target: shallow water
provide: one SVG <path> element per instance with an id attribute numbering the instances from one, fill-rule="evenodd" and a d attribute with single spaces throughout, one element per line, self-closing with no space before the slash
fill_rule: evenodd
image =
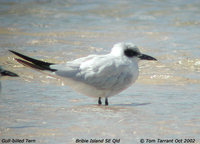
<path id="1" fill-rule="evenodd" d="M 200 82 L 200 50 L 200 43 L 199 39 L 200 35 L 200 14 L 200 4 L 198 0 L 186 1 L 159 1 L 155 0 L 145 1 L 89 1 L 39 1 L 22 1 L 0 1 L 0 65 L 19 74 L 21 78 L 2 78 L 2 91 L 0 97 L 0 139 L 28 139 L 36 140 L 36 143 L 76 143 L 76 139 L 120 139 L 120 143 L 140 143 L 140 139 L 191 139 L 195 139 L 195 143 L 200 143 L 200 108 L 199 104 Z M 60 63 L 91 54 L 96 53 L 101 54 L 109 52 L 113 44 L 122 41 L 128 41 L 133 42 L 145 53 L 155 57 L 160 61 L 156 62 L 140 62 L 140 74 L 139 78 L 133 86 L 116 96 L 109 99 L 111 105 L 107 107 L 96 105 L 97 100 L 84 96 L 78 94 L 66 86 L 62 86 L 62 82 L 25 67 L 14 61 L 14 57 L 8 50 L 15 50 L 34 57 L 51 62 Z"/>

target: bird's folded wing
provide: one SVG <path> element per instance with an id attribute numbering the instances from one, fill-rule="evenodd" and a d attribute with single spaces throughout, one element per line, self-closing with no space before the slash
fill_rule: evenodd
<path id="1" fill-rule="evenodd" d="M 90 56 L 73 61 L 68 63 L 64 65 L 51 65 L 54 67 L 51 67 L 57 69 L 56 74 L 62 77 L 70 78 L 71 79 L 96 87 L 99 89 L 109 89 L 118 85 L 123 82 L 126 78 L 123 74 L 124 65 L 117 65 L 115 59 L 111 57 L 103 55 L 104 56 Z M 115 70 L 118 69 L 118 71 Z"/>
<path id="2" fill-rule="evenodd" d="M 81 65 L 82 64 L 93 59 L 96 56 L 94 55 L 88 55 L 90 56 L 80 58 L 73 61 L 70 61 L 64 64 L 61 64 L 51 65 L 50 68 L 55 69 L 57 70 L 56 74 L 60 76 L 66 78 L 64 77 L 68 78 L 75 79 L 76 76 L 79 72 L 80 74 L 81 68 L 80 69 Z"/>

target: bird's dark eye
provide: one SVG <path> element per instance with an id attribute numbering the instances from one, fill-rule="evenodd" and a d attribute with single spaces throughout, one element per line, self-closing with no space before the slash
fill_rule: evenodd
<path id="1" fill-rule="evenodd" d="M 137 51 L 133 51 L 132 49 L 126 49 L 124 52 L 124 53 L 127 57 L 131 57 L 136 56 L 139 54 Z"/>

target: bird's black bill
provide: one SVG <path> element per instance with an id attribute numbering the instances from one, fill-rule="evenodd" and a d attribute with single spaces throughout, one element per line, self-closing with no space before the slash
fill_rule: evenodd
<path id="1" fill-rule="evenodd" d="M 4 76 L 16 77 L 20 77 L 18 75 L 12 72 L 5 70 L 1 72 L 1 75 Z"/>
<path id="2" fill-rule="evenodd" d="M 139 57 L 140 59 L 145 60 L 153 60 L 157 61 L 157 59 L 155 59 L 155 58 L 145 54 L 141 54 Z"/>

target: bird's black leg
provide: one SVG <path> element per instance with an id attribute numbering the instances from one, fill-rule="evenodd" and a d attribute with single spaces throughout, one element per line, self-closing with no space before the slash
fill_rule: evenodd
<path id="1" fill-rule="evenodd" d="M 105 105 L 108 106 L 108 98 L 106 96 L 105 101 Z"/>
<path id="2" fill-rule="evenodd" d="M 101 99 L 101 97 L 99 97 L 98 102 L 99 106 L 100 105 L 102 104 Z"/>

